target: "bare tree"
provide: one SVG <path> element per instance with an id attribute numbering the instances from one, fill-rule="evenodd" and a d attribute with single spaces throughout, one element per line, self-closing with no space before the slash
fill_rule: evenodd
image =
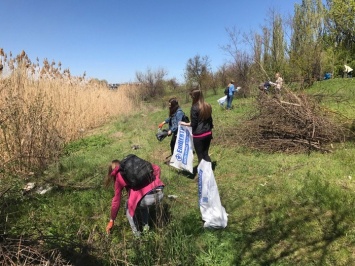
<path id="1" fill-rule="evenodd" d="M 228 66 L 228 81 L 233 78 L 236 82 L 237 86 L 241 86 L 243 90 L 242 95 L 250 95 L 250 81 L 252 77 L 250 74 L 252 63 L 252 57 L 246 52 L 241 50 L 240 46 L 242 42 L 241 40 L 240 42 L 241 36 L 240 32 L 236 30 L 236 28 L 226 29 L 229 36 L 230 43 L 222 47 L 225 52 L 231 56 L 232 60 Z"/>
<path id="2" fill-rule="evenodd" d="M 167 72 L 165 69 L 161 68 L 155 71 L 154 71 L 149 68 L 148 68 L 146 72 L 147 73 L 140 72 L 136 72 L 136 78 L 138 82 L 142 85 L 141 95 L 143 100 L 145 100 L 148 98 L 153 98 L 164 93 L 164 78 L 167 74 Z"/>
<path id="3" fill-rule="evenodd" d="M 177 78 L 174 78 L 170 79 L 166 82 L 168 87 L 172 89 L 172 90 L 176 90 L 179 86 L 179 84 L 177 80 L 175 79 Z"/>
<path id="4" fill-rule="evenodd" d="M 205 56 L 201 57 L 200 55 L 196 55 L 195 57 L 188 59 L 185 70 L 185 78 L 187 83 L 197 82 L 201 88 L 207 88 L 208 84 L 210 84 L 211 76 L 212 70 L 211 72 L 210 60 L 208 56 Z"/>
<path id="5" fill-rule="evenodd" d="M 227 85 L 229 81 L 228 79 L 229 79 L 228 69 L 228 65 L 226 63 L 221 66 L 220 66 L 214 76 L 215 78 L 217 87 L 225 87 L 226 83 Z"/>

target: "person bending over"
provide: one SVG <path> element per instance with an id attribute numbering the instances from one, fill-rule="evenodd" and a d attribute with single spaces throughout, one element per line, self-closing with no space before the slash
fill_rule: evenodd
<path id="1" fill-rule="evenodd" d="M 113 182 L 114 186 L 114 196 L 111 203 L 110 221 L 107 223 L 106 232 L 109 233 L 113 227 L 121 204 L 122 197 L 122 193 L 124 189 L 127 191 L 126 215 L 134 235 L 139 237 L 141 232 L 138 230 L 137 225 L 136 212 L 141 210 L 142 217 L 143 229 L 149 229 L 148 221 L 149 219 L 149 207 L 157 204 L 161 202 L 164 196 L 163 191 L 164 185 L 160 178 L 161 170 L 158 165 L 152 164 L 153 170 L 153 174 L 156 179 L 149 184 L 138 190 L 131 189 L 122 176 L 120 170 L 120 160 L 113 160 L 109 167 L 105 185 L 108 186 Z"/>

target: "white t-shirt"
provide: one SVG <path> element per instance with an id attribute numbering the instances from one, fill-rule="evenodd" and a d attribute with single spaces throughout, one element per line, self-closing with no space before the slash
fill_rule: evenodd
<path id="1" fill-rule="evenodd" d="M 348 73 L 354 70 L 350 67 L 346 65 L 344 65 L 345 67 L 345 72 Z"/>

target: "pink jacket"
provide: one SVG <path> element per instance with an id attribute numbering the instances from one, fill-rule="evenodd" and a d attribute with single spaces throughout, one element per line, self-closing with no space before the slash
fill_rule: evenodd
<path id="1" fill-rule="evenodd" d="M 154 172 L 152 173 L 155 175 L 155 179 L 153 182 L 139 190 L 134 190 L 129 188 L 126 182 L 121 175 L 120 171 L 118 166 L 112 171 L 111 176 L 116 176 L 114 187 L 115 194 L 112 200 L 111 207 L 111 220 L 115 220 L 120 207 L 121 197 L 123 188 L 126 188 L 128 195 L 128 209 L 131 216 L 133 217 L 137 206 L 140 200 L 149 192 L 155 188 L 159 186 L 164 186 L 163 182 L 160 179 L 160 175 L 161 171 L 159 165 L 152 164 Z"/>

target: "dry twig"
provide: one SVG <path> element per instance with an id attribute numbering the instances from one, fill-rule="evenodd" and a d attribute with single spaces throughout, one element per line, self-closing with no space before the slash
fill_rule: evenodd
<path id="1" fill-rule="evenodd" d="M 0 250 L 0 265 L 28 265 L 26 266 L 35 265 L 49 265 L 53 266 L 72 265 L 61 258 L 61 254 L 55 250 L 45 251 L 47 252 L 42 251 L 41 247 L 38 243 L 37 245 L 29 242 L 22 239 L 9 239 L 1 236 L 0 241 L 1 241 Z"/>

